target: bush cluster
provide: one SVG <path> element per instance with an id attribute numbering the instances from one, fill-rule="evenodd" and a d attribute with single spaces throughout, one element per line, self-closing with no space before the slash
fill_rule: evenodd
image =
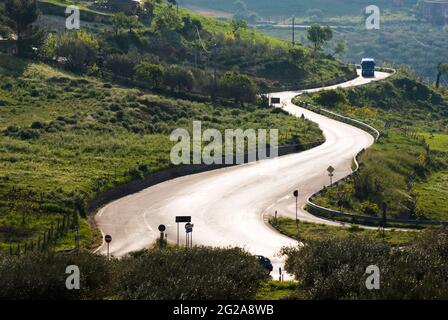
<path id="1" fill-rule="evenodd" d="M 34 253 L 20 256 L 0 255 L 0 299 L 51 299 L 127 299 L 150 300 L 189 300 L 254 299 L 259 288 L 267 276 L 258 262 L 253 256 L 239 248 L 216 249 L 204 247 L 198 247 L 188 250 L 168 250 L 151 249 L 128 256 L 120 260 L 114 259 L 107 261 L 106 257 L 90 253 Z M 79 266 L 80 273 L 80 290 L 70 290 L 66 289 L 66 279 L 71 274 L 66 274 L 66 268 L 71 265 Z"/>
<path id="2" fill-rule="evenodd" d="M 448 280 L 446 276 L 448 272 L 448 229 L 436 229 L 427 232 L 415 241 L 412 246 L 401 248 L 394 248 L 385 243 L 361 237 L 353 237 L 340 239 L 332 238 L 308 242 L 303 248 L 295 248 L 283 249 L 287 255 L 286 270 L 295 276 L 299 281 L 298 290 L 309 299 L 425 299 L 448 299 Z M 378 266 L 380 271 L 380 290 L 369 290 L 366 286 L 367 277 L 366 268 L 372 265 Z"/>

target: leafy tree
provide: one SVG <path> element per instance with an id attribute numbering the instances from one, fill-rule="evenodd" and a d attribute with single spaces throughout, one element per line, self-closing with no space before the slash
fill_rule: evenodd
<path id="1" fill-rule="evenodd" d="M 333 33 L 330 27 L 321 27 L 321 26 L 317 24 L 312 24 L 308 30 L 307 38 L 310 41 L 314 44 L 314 51 L 315 53 L 321 49 L 323 45 L 329 41 L 333 38 Z"/>
<path id="2" fill-rule="evenodd" d="M 346 105 L 349 103 L 346 92 L 342 89 L 338 88 L 339 89 L 329 90 L 324 90 L 320 92 L 317 93 L 313 98 L 315 102 L 323 106 L 327 107 L 331 107 L 333 108 L 339 105 Z"/>
<path id="3" fill-rule="evenodd" d="M 194 78 L 193 73 L 189 70 L 180 67 L 176 65 L 173 65 L 166 69 L 163 79 L 164 84 L 169 87 L 173 90 L 175 89 L 180 90 L 191 90 L 194 85 Z"/>
<path id="4" fill-rule="evenodd" d="M 192 19 L 188 16 L 184 16 L 182 19 L 183 23 L 183 28 L 182 26 L 181 32 L 183 35 L 191 38 L 195 38 L 196 37 L 196 33 L 201 31 L 203 28 L 201 21 L 197 19 Z"/>
<path id="5" fill-rule="evenodd" d="M 241 107 L 243 107 L 245 102 L 251 102 L 255 101 L 256 97 L 257 89 L 256 85 L 252 79 L 248 76 L 237 72 L 226 72 L 220 80 L 220 87 L 223 95 L 226 97 L 235 99 L 235 101 L 240 103 Z"/>
<path id="6" fill-rule="evenodd" d="M 238 38 L 240 37 L 239 31 L 243 29 L 247 29 L 248 28 L 248 24 L 245 20 L 241 19 L 233 19 L 230 23 L 233 35 Z"/>
<path id="7" fill-rule="evenodd" d="M 40 57 L 44 59 L 52 60 L 53 59 L 55 55 L 55 51 L 57 47 L 58 41 L 58 36 L 54 34 L 50 33 L 51 34 L 48 34 L 42 45 L 40 49 Z"/>
<path id="8" fill-rule="evenodd" d="M 37 7 L 37 0 L 5 0 L 4 16 L 6 17 L 6 23 L 17 36 L 17 56 L 23 56 L 29 54 L 33 46 L 39 46 L 43 39 L 43 33 L 33 24 L 39 17 L 40 13 Z"/>
<path id="9" fill-rule="evenodd" d="M 57 42 L 57 46 L 55 50 L 55 56 L 66 58 L 68 68 L 74 71 L 82 71 L 96 63 L 99 49 L 99 44 L 93 35 L 80 30 L 72 33 L 66 33 L 60 36 Z"/>
<path id="10" fill-rule="evenodd" d="M 306 62 L 307 58 L 307 53 L 304 47 L 300 46 L 294 46 L 289 49 L 289 54 L 291 62 L 297 65 L 300 65 Z"/>
<path id="11" fill-rule="evenodd" d="M 4 14 L 5 9 L 4 7 L 4 3 L 0 3 L 0 35 L 1 37 L 5 37 L 9 36 L 10 32 L 10 30 L 8 26 L 7 25 L 6 20 L 7 20 Z"/>
<path id="12" fill-rule="evenodd" d="M 183 27 L 183 23 L 181 18 L 175 11 L 170 8 L 166 6 L 162 7 L 160 7 L 158 11 L 154 20 L 154 24 L 156 29 L 158 32 L 162 32 L 168 30 L 179 30 Z"/>
<path id="13" fill-rule="evenodd" d="M 119 297 L 123 299 L 166 300 L 189 300 L 254 299 L 261 284 L 267 277 L 255 258 L 251 255 L 238 248 L 222 249 L 196 247 L 189 250 L 152 250 L 141 253 L 137 256 L 124 258 L 120 263 L 118 282 Z"/>
<path id="14" fill-rule="evenodd" d="M 144 18 L 145 19 L 149 20 L 149 24 L 150 26 L 152 22 L 154 17 L 154 12 L 156 4 L 157 3 L 161 1 L 159 0 L 145 0 L 141 5 L 141 7 L 140 16 Z"/>
<path id="15" fill-rule="evenodd" d="M 140 64 L 136 65 L 134 69 L 136 78 L 141 81 L 149 83 L 150 87 L 154 88 L 158 88 L 163 78 L 164 72 L 164 68 L 160 65 L 154 64 L 147 62 L 141 62 Z"/>
<path id="16" fill-rule="evenodd" d="M 346 51 L 346 47 L 344 43 L 340 42 L 336 44 L 334 52 L 334 55 L 341 55 Z"/>
<path id="17" fill-rule="evenodd" d="M 135 66 L 139 63 L 140 57 L 139 55 L 131 52 L 127 54 L 113 54 L 107 57 L 104 66 L 107 70 L 111 71 L 115 75 L 130 78 L 134 76 L 134 70 Z"/>
<path id="18" fill-rule="evenodd" d="M 121 29 L 123 29 L 127 27 L 128 23 L 128 18 L 123 12 L 119 12 L 119 13 L 114 14 L 112 18 L 112 25 L 115 32 L 115 34 L 117 37 Z"/>
<path id="19" fill-rule="evenodd" d="M 437 68 L 438 73 L 437 74 L 436 87 L 439 88 L 440 86 L 440 81 L 442 76 L 448 74 L 448 64 L 440 63 L 439 64 Z"/>
<path id="20" fill-rule="evenodd" d="M 139 22 L 137 17 L 135 16 L 130 16 L 126 18 L 125 24 L 126 28 L 130 31 L 128 32 L 131 33 L 133 29 L 137 28 L 139 26 Z"/>

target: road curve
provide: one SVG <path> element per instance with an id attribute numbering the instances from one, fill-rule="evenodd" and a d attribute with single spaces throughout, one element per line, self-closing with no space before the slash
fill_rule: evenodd
<path id="1" fill-rule="evenodd" d="M 157 228 L 159 224 L 165 224 L 167 228 L 168 240 L 176 242 L 175 215 L 191 215 L 194 225 L 193 244 L 219 247 L 236 246 L 243 247 L 252 253 L 267 256 L 273 261 L 275 271 L 284 264 L 284 259 L 277 254 L 283 246 L 297 245 L 296 241 L 280 234 L 263 221 L 265 213 L 273 214 L 276 209 L 282 215 L 295 217 L 295 202 L 290 193 L 297 188 L 300 192 L 300 209 L 304 204 L 307 198 L 329 183 L 325 169 L 330 165 L 336 168 L 335 179 L 340 179 L 351 173 L 352 158 L 362 149 L 370 146 L 373 142 L 372 136 L 357 128 L 325 117 L 292 104 L 291 99 L 305 91 L 275 93 L 273 95 L 281 98 L 285 105 L 283 109 L 296 116 L 303 115 L 320 126 L 327 141 L 318 147 L 296 154 L 288 155 L 272 160 L 267 160 L 183 177 L 164 182 L 115 201 L 102 208 L 95 217 L 97 225 L 103 234 L 113 235 L 110 251 L 112 255 L 119 257 L 133 251 L 148 247 L 153 244 L 159 235 Z M 377 72 L 375 79 L 367 79 L 360 77 L 340 85 L 317 89 L 307 90 L 309 92 L 340 87 L 352 87 L 383 79 L 391 74 Z M 298 216 L 302 220 L 330 224 L 338 224 L 314 216 L 301 209 Z M 104 243 L 97 251 L 105 254 L 106 250 Z M 181 243 L 185 242 L 185 234 L 181 228 Z"/>

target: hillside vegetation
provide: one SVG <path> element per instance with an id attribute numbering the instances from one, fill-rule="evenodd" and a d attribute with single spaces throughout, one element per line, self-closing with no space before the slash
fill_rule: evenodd
<path id="1" fill-rule="evenodd" d="M 94 78 L 82 77 L 60 71 L 48 66 L 0 55 L 0 73 L 2 80 L 0 87 L 0 148 L 1 152 L 0 197 L 0 247 L 8 249 L 10 244 L 24 244 L 30 241 L 43 241 L 53 229 L 53 238 L 59 248 L 73 248 L 73 230 L 80 216 L 82 244 L 89 245 L 93 236 L 86 222 L 85 205 L 97 194 L 120 184 L 143 177 L 155 171 L 170 167 L 170 151 L 175 142 L 169 141 L 169 135 L 176 127 L 191 130 L 193 120 L 202 121 L 203 129 L 214 128 L 222 131 L 228 128 L 279 128 L 279 144 L 301 143 L 306 148 L 323 138 L 317 126 L 308 121 L 294 118 L 274 109 L 257 107 L 253 104 L 241 107 L 232 103 L 222 105 L 209 102 L 194 102 L 108 84 Z M 64 223 L 65 231 L 61 230 Z"/>
<path id="2" fill-rule="evenodd" d="M 212 83 L 216 68 L 218 76 L 229 70 L 238 71 L 254 77 L 263 88 L 298 88 L 317 84 L 323 81 L 333 81 L 353 77 L 353 70 L 344 65 L 330 56 L 320 55 L 316 58 L 307 47 L 297 45 L 303 52 L 299 60 L 291 52 L 291 48 L 287 42 L 263 34 L 250 27 L 242 20 L 220 21 L 198 15 L 187 10 L 153 0 L 146 0 L 137 13 L 137 17 L 108 13 L 109 19 L 101 23 L 81 22 L 83 31 L 92 33 L 98 41 L 98 59 L 86 61 L 88 71 L 95 73 L 97 67 L 105 66 L 107 74 L 120 77 L 133 78 L 132 69 L 142 60 L 166 67 L 174 64 L 188 70 L 193 69 L 202 72 L 203 83 Z M 64 15 L 64 3 L 59 0 L 50 1 L 59 9 L 49 10 L 44 6 L 41 10 L 47 15 L 42 18 L 42 24 L 56 14 Z M 57 40 L 53 38 L 47 39 L 43 56 L 50 62 L 56 55 L 63 56 L 65 53 L 51 50 Z M 58 23 L 52 22 L 51 26 L 60 33 L 64 32 L 65 21 L 61 19 Z M 203 94 L 210 94 L 211 88 L 197 86 L 192 89 Z M 98 13 L 102 18 L 103 13 Z"/>
<path id="3" fill-rule="evenodd" d="M 1 162 L 0 185 L 0 248 L 18 252 L 55 247 L 59 249 L 73 249 L 76 231 L 80 233 L 81 246 L 88 247 L 97 244 L 98 234 L 87 223 L 86 205 L 102 192 L 172 166 L 169 155 L 174 142 L 169 139 L 170 132 L 178 128 L 191 129 L 193 121 L 202 121 L 202 129 L 279 129 L 279 144 L 297 144 L 306 149 L 323 141 L 322 133 L 316 125 L 304 119 L 297 119 L 269 106 L 268 101 L 258 94 L 273 89 L 317 85 L 322 82 L 333 82 L 353 78 L 354 70 L 333 58 L 304 46 L 291 46 L 283 41 L 258 33 L 241 20 L 223 22 L 200 16 L 168 3 L 150 0 L 141 3 L 134 14 L 127 15 L 92 6 L 89 1 L 80 1 L 81 15 L 81 30 L 67 32 L 65 28 L 64 9 L 68 2 L 60 0 L 29 1 L 22 15 L 11 10 L 10 2 L 0 4 L 0 29 L 3 36 L 13 39 L 17 36 L 17 58 L 0 53 L 0 151 Z M 19 22 L 25 31 L 18 34 Z M 39 17 L 38 6 L 45 15 Z"/>
<path id="4" fill-rule="evenodd" d="M 448 165 L 448 150 L 443 142 L 447 134 L 448 100 L 441 93 L 418 81 L 408 72 L 400 71 L 397 75 L 386 81 L 362 87 L 345 90 L 341 89 L 319 93 L 309 97 L 313 103 L 371 124 L 382 131 L 381 141 L 368 149 L 360 158 L 361 170 L 354 178 L 335 187 L 326 189 L 322 194 L 314 199 L 316 203 L 339 210 L 340 204 L 345 212 L 377 216 L 381 216 L 381 208 L 384 201 L 388 204 L 388 217 L 442 220 L 448 220 L 448 213 L 446 205 L 446 177 Z M 339 202 L 338 191 L 345 191 L 344 198 Z M 296 103 L 303 103 L 298 99 Z"/>

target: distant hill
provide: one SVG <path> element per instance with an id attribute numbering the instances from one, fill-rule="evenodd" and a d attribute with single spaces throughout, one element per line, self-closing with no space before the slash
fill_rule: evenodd
<path id="1" fill-rule="evenodd" d="M 373 4 L 372 1 L 366 0 L 277 0 L 275 1 L 269 0 L 181 0 L 179 4 L 234 13 L 238 11 L 242 3 L 245 4 L 248 10 L 254 12 L 260 16 L 265 17 L 283 16 L 288 17 L 293 15 L 298 16 L 308 16 L 310 10 L 319 9 L 324 16 L 343 16 L 356 14 L 360 13 L 362 9 L 369 5 Z M 373 3 L 383 9 L 404 8 L 410 8 L 417 4 L 418 0 L 379 0 Z"/>

